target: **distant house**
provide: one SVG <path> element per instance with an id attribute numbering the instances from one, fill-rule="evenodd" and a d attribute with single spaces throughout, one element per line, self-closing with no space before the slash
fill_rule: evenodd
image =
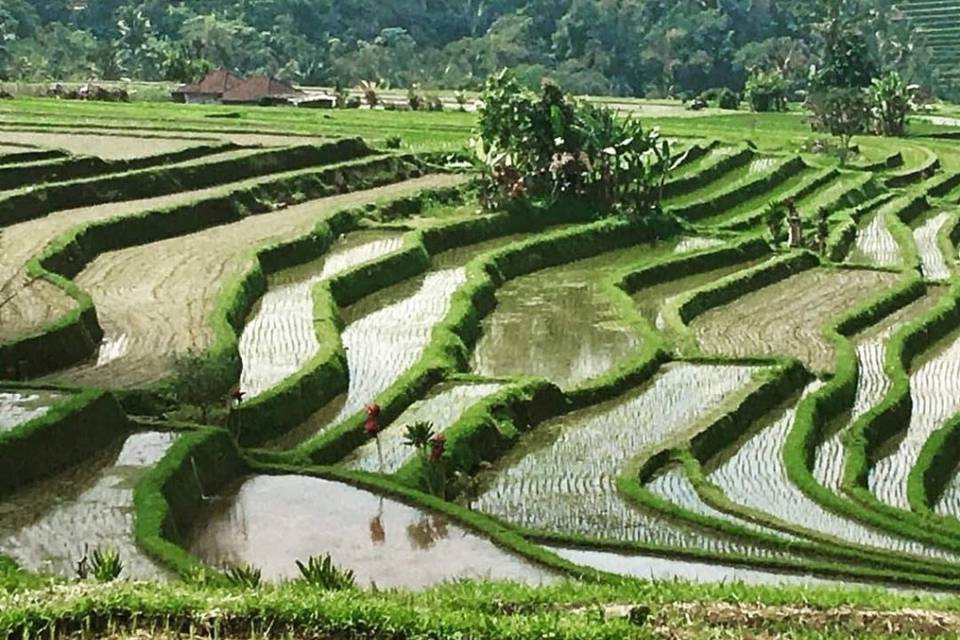
<path id="1" fill-rule="evenodd" d="M 210 73 L 197 83 L 181 85 L 171 93 L 175 102 L 194 104 L 206 104 L 220 102 L 227 93 L 244 82 L 243 78 L 227 70 L 221 69 Z"/>
<path id="2" fill-rule="evenodd" d="M 277 104 L 288 104 L 293 100 L 303 95 L 303 92 L 284 82 L 267 76 L 253 76 L 239 83 L 223 94 L 222 99 L 222 104 L 258 104 L 262 105 Z"/>

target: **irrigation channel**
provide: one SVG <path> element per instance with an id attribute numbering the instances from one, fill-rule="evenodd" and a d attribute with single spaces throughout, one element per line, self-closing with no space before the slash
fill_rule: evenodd
<path id="1" fill-rule="evenodd" d="M 0 554 L 7 555 L 29 570 L 71 577 L 75 576 L 80 561 L 95 549 L 113 548 L 120 552 L 124 565 L 124 577 L 138 579 L 166 579 L 168 573 L 148 558 L 135 542 L 133 530 L 134 514 L 133 491 L 136 484 L 152 466 L 159 461 L 176 440 L 176 434 L 163 432 L 145 432 L 129 436 L 120 447 L 68 471 L 18 491 L 0 501 Z"/>
<path id="2" fill-rule="evenodd" d="M 308 233 L 325 217 L 342 208 L 373 203 L 380 199 L 413 194 L 425 188 L 455 185 L 462 180 L 457 176 L 431 175 L 364 191 L 328 197 L 183 236 L 108 253 L 100 256 L 76 278 L 77 284 L 91 295 L 106 334 L 105 345 L 123 344 L 125 348 L 112 351 L 116 357 L 108 362 L 103 359 L 58 375 L 56 379 L 78 385 L 130 388 L 156 383 L 171 373 L 172 361 L 177 354 L 210 348 L 213 337 L 211 319 L 224 286 L 251 267 L 251 247 L 295 239 Z"/>
<path id="3" fill-rule="evenodd" d="M 256 476 L 245 479 L 225 497 L 208 503 L 201 523 L 191 533 L 186 548 L 211 566 L 233 566 L 252 563 L 261 568 L 266 579 L 281 580 L 298 576 L 295 561 L 329 553 L 336 564 L 354 571 L 360 584 L 377 586 L 419 588 L 466 577 L 508 580 L 537 584 L 551 582 L 555 576 L 438 515 L 340 483 L 304 476 Z"/>
<path id="4" fill-rule="evenodd" d="M 12 431 L 19 426 L 44 415 L 58 402 L 64 399 L 63 393 L 41 390 L 6 390 L 0 389 L 0 433 Z"/>

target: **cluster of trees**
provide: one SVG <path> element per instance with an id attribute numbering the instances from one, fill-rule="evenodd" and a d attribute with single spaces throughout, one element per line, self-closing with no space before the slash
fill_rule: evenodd
<path id="1" fill-rule="evenodd" d="M 407 87 L 417 83 L 426 88 L 478 89 L 492 72 L 509 66 L 522 84 L 532 88 L 549 76 L 571 93 L 647 96 L 695 96 L 708 89 L 724 86 L 740 93 L 753 70 L 770 71 L 789 92 L 803 87 L 820 48 L 813 25 L 829 20 L 829 6 L 821 0 L 417 0 L 403 3 L 370 0 L 5 0 L 0 3 L 0 79 L 30 81 L 96 79 L 188 80 L 209 67 L 228 67 L 244 73 L 263 72 L 304 84 L 355 86 L 360 80 L 376 80 L 389 85 Z M 931 81 L 924 53 L 895 15 L 891 0 L 844 0 L 850 11 L 867 16 L 865 47 L 887 67 L 896 68 L 910 83 Z"/>

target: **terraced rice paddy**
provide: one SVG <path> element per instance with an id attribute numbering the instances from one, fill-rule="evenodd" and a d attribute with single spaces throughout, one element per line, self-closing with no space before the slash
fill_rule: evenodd
<path id="1" fill-rule="evenodd" d="M 441 433 L 458 421 L 472 406 L 495 393 L 503 387 L 501 383 L 451 383 L 442 385 L 426 398 L 415 403 L 390 425 L 381 431 L 377 439 L 369 441 L 355 450 L 342 463 L 348 468 L 372 472 L 393 473 L 414 456 L 413 450 L 405 444 L 406 427 L 419 422 L 429 422 L 436 432 Z"/>
<path id="2" fill-rule="evenodd" d="M 161 459 L 178 437 L 173 433 L 147 432 L 130 436 L 119 449 L 106 454 L 99 460 L 93 461 L 4 498 L 0 505 L 0 553 L 10 556 L 27 569 L 72 577 L 80 560 L 95 549 L 113 548 L 120 552 L 125 566 L 123 577 L 138 579 L 165 579 L 169 574 L 145 555 L 134 542 L 134 516 L 133 489 L 138 480 Z"/>
<path id="3" fill-rule="evenodd" d="M 611 539 L 728 551 L 767 552 L 745 548 L 737 543 L 712 538 L 649 514 L 626 502 L 617 491 L 616 480 L 632 459 L 668 442 L 683 440 L 697 421 L 712 412 L 723 399 L 746 385 L 754 371 L 749 367 L 678 364 L 669 367 L 646 387 L 611 402 L 542 425 L 485 477 L 486 485 L 476 501 L 474 508 L 525 528 Z"/>
<path id="4" fill-rule="evenodd" d="M 6 390 L 0 389 L 0 433 L 12 430 L 35 419 L 46 415 L 53 405 L 65 398 L 61 393 L 39 390 Z"/>
<path id="5" fill-rule="evenodd" d="M 129 578 L 172 578 L 174 544 L 215 570 L 251 563 L 273 582 L 298 577 L 295 561 L 329 553 L 338 566 L 355 571 L 361 585 L 420 588 L 468 576 L 544 584 L 563 577 L 534 544 L 582 566 L 631 576 L 759 583 L 836 584 L 825 577 L 843 571 L 849 577 L 929 587 L 942 584 L 957 556 L 912 538 L 910 528 L 867 517 L 857 522 L 840 481 L 852 427 L 891 391 L 894 362 L 885 361 L 894 334 L 921 330 L 913 339 L 924 354 L 910 373 L 912 406 L 902 437 L 886 444 L 869 477 L 870 488 L 884 503 L 907 510 L 904 485 L 929 435 L 960 413 L 960 340 L 954 336 L 931 348 L 919 320 L 928 321 L 936 302 L 957 297 L 951 282 L 956 253 L 944 228 L 955 218 L 950 199 L 928 195 L 931 208 L 912 231 L 929 292 L 856 336 L 857 388 L 852 404 L 814 415 L 813 478 L 834 494 L 832 512 L 789 481 L 783 447 L 795 424 L 799 397 L 777 407 L 787 390 L 762 394 L 780 371 L 752 358 L 795 358 L 824 382 L 851 369 L 850 355 L 824 333 L 837 320 L 908 283 L 904 256 L 915 255 L 886 225 L 913 192 L 928 186 L 885 187 L 885 175 L 839 169 L 826 157 L 790 155 L 803 146 L 776 148 L 767 136 L 723 172 L 715 164 L 744 149 L 743 127 L 712 128 L 709 117 L 666 133 L 677 150 L 695 145 L 714 149 L 687 164 L 668 183 L 667 212 L 680 217 L 650 231 L 661 240 L 623 247 L 623 221 L 584 211 L 564 211 L 556 226 L 490 239 L 498 229 L 533 229 L 522 206 L 481 217 L 467 177 L 441 171 L 439 156 L 421 156 L 437 173 L 407 180 L 379 172 L 385 161 L 357 161 L 362 176 L 384 186 L 346 193 L 362 185 L 337 181 L 338 196 L 305 200 L 324 165 L 282 172 L 267 163 L 220 185 L 145 199 L 121 187 L 95 197 L 109 204 L 51 212 L 0 233 L 0 364 L 4 376 L 29 378 L 33 366 L 77 360 L 60 352 L 81 337 L 67 324 L 63 335 L 42 334 L 49 325 L 69 320 L 86 293 L 106 336 L 89 361 L 33 383 L 0 385 L 0 466 L 10 455 L 47 456 L 20 428 L 33 419 L 57 458 L 54 468 L 70 467 L 8 495 L 0 468 L 0 569 L 5 555 L 29 569 L 70 576 L 86 550 L 118 548 Z M 171 117 L 158 122 L 87 115 L 93 108 L 79 105 L 76 122 L 53 117 L 47 131 L 8 131 L 46 113 L 0 122 L 0 152 L 27 144 L 61 146 L 111 158 L 143 157 L 213 140 L 298 144 L 334 133 L 374 131 L 377 141 L 397 131 L 408 134 L 412 114 L 351 113 L 354 130 L 341 123 L 301 122 L 270 110 L 198 131 L 177 132 Z M 786 247 L 759 245 L 767 203 L 795 197 L 809 234 L 812 216 L 822 206 L 832 215 L 876 191 L 891 200 L 862 220 L 846 267 L 823 256 L 819 266 L 773 282 L 727 277 L 784 257 Z M 151 220 L 90 262 L 56 267 L 75 274 L 76 299 L 46 281 L 32 280 L 24 267 L 51 245 L 83 225 L 201 202 L 177 217 L 278 202 L 267 212 L 198 230 L 206 223 L 187 219 L 179 230 L 148 228 Z M 168 388 L 176 355 L 207 351 L 231 362 L 212 375 L 207 426 L 166 422 L 195 408 Z M 263 296 L 237 295 L 235 287 L 255 271 L 257 250 L 273 246 L 262 267 L 301 263 L 306 245 L 276 246 L 303 238 L 336 212 L 351 207 L 357 229 L 337 239 L 319 259 L 268 275 Z M 365 264 L 363 282 L 336 280 L 366 293 L 339 310 L 345 373 L 335 344 L 320 344 L 329 331 L 327 312 L 313 305 L 318 285 Z M 255 415 L 257 436 L 278 433 L 338 391 L 347 391 L 266 447 L 245 451 L 236 441 L 240 416 Z M 124 412 L 156 430 L 131 436 L 93 460 L 77 455 L 74 438 L 131 432 Z M 442 455 L 414 463 L 415 451 L 405 442 L 406 427 L 424 421 L 449 437 Z M 403 140 L 404 149 L 449 147 L 465 123 L 436 115 L 436 129 Z M 663 308 L 696 291 L 694 304 L 723 302 L 690 319 L 689 328 L 664 322 Z M 632 293 L 634 308 L 615 287 L 627 274 L 655 274 L 661 282 Z M 377 439 L 365 435 L 361 420 L 366 404 L 382 404 L 384 420 Z M 936 505 L 938 512 L 960 517 L 960 475 Z M 157 558 L 154 562 L 134 541 L 133 516 L 163 520 L 161 527 L 137 529 Z M 934 157 L 921 138 L 905 154 L 904 173 Z M 263 149 L 223 151 L 188 162 L 199 165 L 265 152 Z M 468 281 L 468 263 L 479 255 L 511 246 Z M 831 241 L 849 242 L 846 213 L 830 217 Z M 447 474 L 446 495 L 424 495 L 436 489 L 422 470 Z M 250 398 L 271 395 L 226 413 L 233 388 Z M 201 129 L 205 119 L 188 112 L 182 129 Z M 945 142 L 930 149 L 944 150 L 944 167 L 956 164 Z M 112 389 L 121 402 L 80 389 Z"/>
<path id="6" fill-rule="evenodd" d="M 381 231 L 359 231 L 339 239 L 325 257 L 305 265 L 281 272 L 269 278 L 268 291 L 256 306 L 242 332 L 239 345 L 243 368 L 239 388 L 251 399 L 301 369 L 319 348 L 314 328 L 314 309 L 312 291 L 316 284 L 337 274 L 385 255 L 400 248 L 402 241 L 401 234 Z"/>
<path id="7" fill-rule="evenodd" d="M 210 348 L 213 336 L 211 322 L 218 298 L 225 285 L 251 267 L 250 248 L 296 238 L 310 232 L 315 225 L 338 209 L 374 202 L 379 199 L 414 193 L 424 188 L 457 184 L 461 180 L 455 176 L 433 175 L 356 193 L 329 197 L 183 236 L 102 255 L 76 278 L 77 284 L 92 295 L 109 342 L 126 341 L 126 353 L 100 366 L 93 364 L 64 373 L 57 378 L 74 384 L 126 388 L 154 383 L 169 375 L 173 356 L 189 351 Z"/>
<path id="8" fill-rule="evenodd" d="M 422 588 L 445 581 L 469 577 L 540 584 L 551 582 L 553 575 L 506 552 L 443 517 L 339 483 L 302 476 L 256 476 L 245 480 L 233 493 L 209 502 L 188 543 L 189 550 L 212 566 L 235 566 L 251 562 L 263 570 L 264 578 L 275 581 L 299 576 L 294 562 L 329 553 L 337 565 L 355 571 L 358 583 L 365 586 Z"/>
<path id="9" fill-rule="evenodd" d="M 728 498 L 740 506 L 772 516 L 782 523 L 786 523 L 800 531 L 811 531 L 857 544 L 914 555 L 928 555 L 940 558 L 951 557 L 945 552 L 928 548 L 918 542 L 890 535 L 864 526 L 852 520 L 837 515 L 814 502 L 789 480 L 784 463 L 782 448 L 796 415 L 795 405 L 778 414 L 773 421 L 741 444 L 737 450 L 708 474 L 707 479 L 721 489 Z M 820 385 L 816 383 L 807 388 L 807 393 L 815 391 Z"/>
<path id="10" fill-rule="evenodd" d="M 787 355 L 795 357 L 814 370 L 828 370 L 833 367 L 834 349 L 822 333 L 827 322 L 862 304 L 896 282 L 898 275 L 870 270 L 812 269 L 743 296 L 731 304 L 707 312 L 694 320 L 691 326 L 703 351 L 708 354 L 734 357 Z"/>
<path id="11" fill-rule="evenodd" d="M 960 339 L 955 336 L 944 342 L 940 349 L 910 375 L 910 392 L 912 404 L 911 418 L 901 439 L 888 444 L 888 454 L 877 462 L 870 471 L 869 488 L 879 499 L 888 504 L 906 509 L 910 509 L 906 494 L 907 477 L 925 443 L 931 434 L 960 410 Z"/>

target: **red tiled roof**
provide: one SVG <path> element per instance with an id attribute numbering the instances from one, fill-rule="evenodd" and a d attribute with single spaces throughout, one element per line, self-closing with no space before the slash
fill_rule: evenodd
<path id="1" fill-rule="evenodd" d="M 179 89 L 180 93 L 222 95 L 244 82 L 243 78 L 227 70 L 221 69 L 207 74 L 200 82 L 187 85 Z"/>

